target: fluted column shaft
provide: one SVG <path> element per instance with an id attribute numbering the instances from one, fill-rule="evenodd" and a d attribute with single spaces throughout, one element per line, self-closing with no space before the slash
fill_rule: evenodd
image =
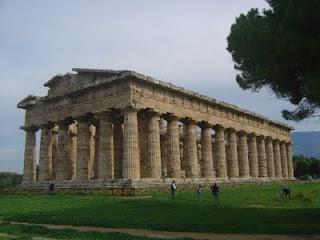
<path id="1" fill-rule="evenodd" d="M 250 169 L 250 173 L 251 177 L 256 178 L 259 176 L 258 158 L 257 147 L 256 135 L 255 134 L 251 134 L 249 135 L 248 148 L 249 152 L 248 156 Z"/>
<path id="2" fill-rule="evenodd" d="M 54 180 L 56 179 L 57 166 L 58 156 L 58 130 L 59 128 L 57 124 L 55 124 L 53 128 L 51 130 L 51 135 L 49 149 L 49 159 L 50 157 L 52 158 L 48 160 L 50 161 L 52 165 L 51 169 L 52 173 L 48 175 L 51 175 L 51 179 Z"/>
<path id="3" fill-rule="evenodd" d="M 228 164 L 227 163 L 228 174 L 229 178 L 238 178 L 239 176 L 238 158 L 237 147 L 237 140 L 236 131 L 233 129 L 229 129 L 227 130 L 228 136 L 227 154 L 227 158 Z"/>
<path id="4" fill-rule="evenodd" d="M 249 167 L 248 148 L 247 140 L 247 136 L 245 132 L 240 132 L 238 136 L 239 136 L 239 152 L 238 156 L 239 166 L 239 174 L 240 178 L 249 178 L 250 176 Z"/>
<path id="5" fill-rule="evenodd" d="M 69 179 L 74 180 L 76 179 L 76 170 L 77 152 L 77 127 L 76 123 L 74 123 L 69 126 L 69 145 L 70 143 L 69 154 L 70 168 L 69 175 Z"/>
<path id="6" fill-rule="evenodd" d="M 274 156 L 275 172 L 276 179 L 277 178 L 282 178 L 282 171 L 281 167 L 282 169 L 281 159 L 280 148 L 280 144 L 278 140 L 276 140 L 273 142 Z"/>
<path id="7" fill-rule="evenodd" d="M 57 165 L 56 180 L 66 180 L 68 177 L 68 171 L 70 162 L 69 159 L 69 155 L 68 151 L 69 145 L 68 147 L 69 142 L 68 131 L 68 125 L 65 125 L 67 124 L 61 122 L 60 124 L 59 122 L 58 141 L 58 152 Z"/>
<path id="8" fill-rule="evenodd" d="M 104 113 L 100 115 L 99 139 L 98 161 L 97 164 L 97 178 L 102 180 L 107 179 L 113 179 L 114 177 L 114 152 L 113 125 L 110 119 L 109 113 Z"/>
<path id="9" fill-rule="evenodd" d="M 168 119 L 167 132 L 167 154 L 168 160 L 167 165 L 168 177 L 175 178 L 180 178 L 181 176 L 180 150 L 179 131 L 178 125 L 177 118 L 171 117 Z"/>
<path id="10" fill-rule="evenodd" d="M 201 145 L 202 169 L 202 173 L 204 178 L 211 178 L 215 177 L 215 172 L 213 168 L 213 158 L 212 153 L 211 134 L 211 127 L 209 126 L 204 126 L 202 127 L 201 136 Z"/>
<path id="11" fill-rule="evenodd" d="M 114 147 L 114 177 L 117 179 L 122 178 L 122 174 L 123 158 L 123 130 L 122 123 L 120 120 L 116 120 L 113 125 Z"/>
<path id="12" fill-rule="evenodd" d="M 26 132 L 25 146 L 24 157 L 23 182 L 30 183 L 34 183 L 36 180 L 36 129 L 31 128 L 33 129 L 24 129 Z"/>
<path id="13" fill-rule="evenodd" d="M 155 113 L 151 113 L 149 117 L 148 126 L 148 154 L 150 162 L 150 177 L 152 178 L 156 178 L 160 179 L 161 177 L 161 158 L 160 137 L 160 127 L 159 123 L 160 119 L 158 115 Z"/>
<path id="14" fill-rule="evenodd" d="M 48 126 L 42 126 L 41 129 L 40 145 L 39 164 L 39 181 L 45 181 L 50 180 L 51 176 L 52 175 L 48 175 L 51 173 L 51 163 L 48 161 L 52 158 L 49 158 L 49 154 L 50 134 L 50 128 L 49 130 Z"/>
<path id="15" fill-rule="evenodd" d="M 288 177 L 291 179 L 295 178 L 294 177 L 294 171 L 293 167 L 292 156 L 291 143 L 287 143 L 286 145 L 287 155 L 288 171 Z"/>
<path id="16" fill-rule="evenodd" d="M 260 136 L 256 139 L 258 140 L 257 143 L 258 156 L 259 170 L 259 177 L 265 178 L 266 176 L 267 178 L 267 168 L 266 157 L 265 140 L 264 136 Z"/>
<path id="17" fill-rule="evenodd" d="M 286 179 L 288 178 L 288 172 L 287 155 L 285 142 L 281 142 L 280 145 L 281 162 L 282 170 L 282 177 Z"/>
<path id="18" fill-rule="evenodd" d="M 84 118 L 80 118 L 78 121 L 77 152 L 77 164 L 76 179 L 79 180 L 89 180 L 90 175 L 89 174 L 90 166 L 89 168 L 90 154 L 90 126 L 88 122 L 88 119 Z"/>
<path id="19" fill-rule="evenodd" d="M 222 178 L 227 178 L 227 173 L 226 156 L 225 141 L 224 137 L 224 133 L 225 129 L 221 126 L 217 126 L 215 129 L 215 158 L 217 166 L 216 167 L 217 173 L 217 177 Z"/>
<path id="20" fill-rule="evenodd" d="M 186 177 L 190 178 L 194 178 L 198 177 L 198 163 L 197 148 L 197 144 L 196 139 L 197 141 L 196 132 L 196 126 L 195 122 L 191 121 L 186 121 L 185 124 L 185 135 L 184 150 L 183 157 L 184 155 L 184 160 L 186 164 Z"/>
<path id="21" fill-rule="evenodd" d="M 266 151 L 267 163 L 267 167 L 268 177 L 270 178 L 274 178 L 275 176 L 274 156 L 273 144 L 273 140 L 269 137 L 267 138 L 266 139 Z"/>
<path id="22" fill-rule="evenodd" d="M 122 175 L 124 179 L 140 179 L 140 164 L 139 147 L 138 128 L 137 109 L 125 109 L 124 116 L 124 127 L 123 150 L 123 162 Z"/>

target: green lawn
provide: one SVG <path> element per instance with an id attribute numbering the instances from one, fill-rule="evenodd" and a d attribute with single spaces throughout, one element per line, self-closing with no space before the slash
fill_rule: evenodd
<path id="1" fill-rule="evenodd" d="M 292 190 L 292 200 L 280 198 L 280 190 L 284 183 L 277 183 L 258 185 L 234 186 L 222 188 L 220 203 L 213 203 L 208 189 L 206 189 L 203 202 L 198 201 L 193 191 L 183 192 L 178 191 L 176 200 L 170 200 L 168 192 L 151 192 L 144 194 L 151 197 L 141 198 L 144 196 L 128 197 L 113 197 L 106 194 L 76 194 L 58 193 L 52 196 L 45 194 L 30 194 L 14 195 L 0 194 L 0 219 L 4 220 L 21 221 L 40 223 L 83 225 L 113 227 L 139 228 L 157 230 L 206 232 L 227 233 L 240 233 L 291 234 L 320 234 L 320 183 L 310 183 L 292 182 L 287 184 Z"/>

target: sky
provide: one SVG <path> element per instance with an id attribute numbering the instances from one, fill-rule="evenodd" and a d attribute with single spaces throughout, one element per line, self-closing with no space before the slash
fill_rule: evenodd
<path id="1" fill-rule="evenodd" d="M 178 0 L 106 0 L 102 1 L 62 0 L 49 1 L 37 0 L 0 0 L 0 124 L 0 171 L 22 172 L 25 134 L 19 127 L 24 123 L 24 111 L 15 107 L 18 102 L 29 94 L 44 96 L 48 90 L 42 85 L 56 74 L 70 72 L 73 67 L 132 70 L 239 106 L 243 108 L 263 115 L 271 119 L 281 121 L 290 125 L 299 131 L 318 130 L 319 120 L 315 119 L 297 123 L 285 121 L 281 116 L 281 110 L 295 108 L 285 100 L 280 100 L 268 89 L 263 89 L 258 93 L 242 90 L 235 81 L 236 73 L 231 56 L 226 49 L 227 43 L 226 38 L 236 17 L 252 8 L 264 8 L 268 7 L 263 0 L 204 0 L 200 1 Z"/>

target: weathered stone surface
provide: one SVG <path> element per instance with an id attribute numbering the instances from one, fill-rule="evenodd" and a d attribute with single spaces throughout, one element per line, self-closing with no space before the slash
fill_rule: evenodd
<path id="1" fill-rule="evenodd" d="M 248 148 L 247 139 L 247 135 L 245 132 L 241 132 L 238 134 L 239 140 L 238 149 L 239 149 L 238 153 L 239 169 L 239 177 L 242 178 L 246 179 L 250 177 L 249 167 Z"/>
<path id="2" fill-rule="evenodd" d="M 259 170 L 259 177 L 264 178 L 268 176 L 267 173 L 266 153 L 265 146 L 265 140 L 263 136 L 259 136 L 257 139 L 258 158 Z"/>
<path id="3" fill-rule="evenodd" d="M 187 178 L 194 178 L 198 177 L 198 162 L 197 145 L 196 126 L 195 122 L 187 120 L 185 123 L 184 149 L 183 154 L 186 168 L 185 169 Z"/>
<path id="4" fill-rule="evenodd" d="M 205 125 L 205 126 L 202 127 L 201 136 L 201 149 L 202 165 L 202 169 L 203 177 L 207 178 L 211 178 L 215 177 L 215 171 L 213 167 L 213 156 L 211 140 L 211 127 Z"/>
<path id="5" fill-rule="evenodd" d="M 181 176 L 180 151 L 179 130 L 177 120 L 178 119 L 174 117 L 170 117 L 168 120 L 167 131 L 167 154 L 168 158 L 167 167 L 167 171 L 168 177 L 173 178 L 180 178 Z"/>
<path id="6" fill-rule="evenodd" d="M 51 176 L 51 170 L 52 164 L 48 161 L 52 161 L 52 160 L 51 156 L 49 159 L 49 153 L 50 135 L 50 131 L 49 126 L 45 125 L 41 126 L 40 148 L 39 161 L 39 181 L 45 181 L 50 180 Z"/>
<path id="7" fill-rule="evenodd" d="M 228 141 L 227 150 L 227 157 L 228 165 L 227 163 L 228 169 L 228 175 L 230 179 L 234 179 L 239 177 L 239 167 L 238 162 L 237 143 L 237 138 L 236 131 L 233 129 L 231 128 L 227 130 Z"/>
<path id="8" fill-rule="evenodd" d="M 250 173 L 251 177 L 256 178 L 259 176 L 258 158 L 257 147 L 256 135 L 255 134 L 251 134 L 249 135 L 248 146 L 249 152 L 248 156 L 250 169 Z"/>
<path id="9" fill-rule="evenodd" d="M 24 129 L 26 132 L 25 146 L 24 159 L 23 178 L 23 182 L 27 182 L 32 183 L 36 181 L 36 137 L 35 132 L 36 134 L 36 129 L 30 128 L 28 129 Z"/>
<path id="10" fill-rule="evenodd" d="M 273 140 L 270 138 L 266 138 L 266 153 L 267 165 L 267 169 L 268 177 L 270 178 L 274 178 L 275 176 L 274 155 L 273 144 Z"/>
<path id="11" fill-rule="evenodd" d="M 215 152 L 214 150 L 215 156 L 216 164 L 217 177 L 222 178 L 227 178 L 227 172 L 226 157 L 225 140 L 224 133 L 225 129 L 221 126 L 219 125 L 215 127 Z"/>
<path id="12" fill-rule="evenodd" d="M 277 178 L 282 178 L 282 171 L 281 167 L 282 169 L 281 159 L 280 148 L 280 144 L 278 140 L 276 140 L 273 142 L 274 156 L 275 172 L 276 179 Z"/>
<path id="13" fill-rule="evenodd" d="M 160 128 L 159 123 L 160 119 L 158 115 L 155 113 L 150 113 L 148 125 L 148 138 L 147 136 L 148 142 L 148 153 L 150 165 L 150 169 L 149 170 L 150 174 L 150 178 L 155 178 L 160 179 L 161 177 L 161 158 L 160 137 Z"/>
<path id="14" fill-rule="evenodd" d="M 285 142 L 281 142 L 280 145 L 281 162 L 282 168 L 281 166 L 282 172 L 282 177 L 286 179 L 288 178 L 288 170 L 287 155 L 286 146 Z"/>
<path id="15" fill-rule="evenodd" d="M 88 122 L 88 119 L 84 118 L 79 118 L 78 121 L 78 125 L 77 146 L 77 160 L 76 165 L 77 163 L 76 178 L 78 180 L 89 180 L 90 178 L 90 126 Z"/>

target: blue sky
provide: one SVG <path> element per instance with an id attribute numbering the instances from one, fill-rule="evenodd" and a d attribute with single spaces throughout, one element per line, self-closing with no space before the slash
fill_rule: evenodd
<path id="1" fill-rule="evenodd" d="M 260 8 L 267 7 L 263 0 L 210 0 L 206 1 L 170 0 L 161 0 L 82 1 L 77 0 L 33 1 L 0 0 L 0 108 L 1 112 L 0 131 L 0 171 L 23 171 L 24 132 L 18 128 L 23 124 L 24 112 L 16 108 L 17 102 L 29 94 L 45 95 L 47 90 L 43 84 L 55 74 L 68 72 L 73 67 L 116 69 L 130 69 L 201 93 L 212 97 L 232 103 L 275 120 L 284 121 L 281 117 L 281 108 L 294 108 L 286 101 L 277 99 L 269 89 L 263 89 L 259 94 L 241 90 L 235 82 L 236 74 L 230 54 L 226 50 L 226 39 L 231 25 L 239 14 L 245 12 L 254 7 Z M 318 120 L 309 120 L 299 123 L 286 122 L 299 130 L 317 130 Z"/>

